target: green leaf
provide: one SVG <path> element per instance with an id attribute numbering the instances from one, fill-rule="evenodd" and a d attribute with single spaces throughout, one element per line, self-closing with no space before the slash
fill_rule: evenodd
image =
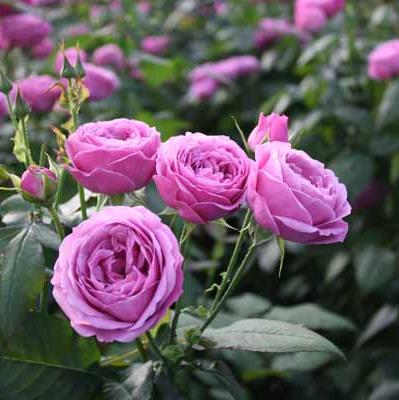
<path id="1" fill-rule="evenodd" d="M 4 251 L 1 263 L 0 290 L 0 332 L 3 337 L 7 338 L 11 336 L 16 328 L 20 325 L 42 289 L 44 278 L 44 260 L 42 248 L 35 238 L 32 227 L 28 226 L 12 239 Z"/>
<path id="2" fill-rule="evenodd" d="M 260 352 L 282 353 L 291 352 L 327 352 L 338 356 L 343 357 L 342 352 L 332 343 L 320 335 L 301 326 L 279 321 L 260 319 L 245 319 L 236 322 L 229 326 L 217 329 L 209 329 L 204 332 L 203 337 L 205 341 L 206 348 L 240 350 Z"/>
<path id="3" fill-rule="evenodd" d="M 320 352 L 309 353 L 309 352 L 290 354 L 284 354 L 276 356 L 273 360 L 271 367 L 276 370 L 283 371 L 299 371 L 306 372 L 315 370 L 323 366 L 334 358 L 330 353 Z"/>
<path id="4" fill-rule="evenodd" d="M 25 144 L 23 131 L 21 127 L 19 123 L 15 133 L 14 140 L 13 153 L 19 162 L 27 164 L 28 162 L 29 164 L 28 155 L 28 150 Z"/>
<path id="5" fill-rule="evenodd" d="M 173 81 L 176 77 L 176 67 L 174 62 L 170 60 L 163 59 L 159 59 L 156 63 L 151 60 L 145 60 L 140 63 L 140 69 L 143 73 L 147 82 L 150 86 L 157 87 L 168 81 Z"/>
<path id="6" fill-rule="evenodd" d="M 362 250 L 355 259 L 355 275 L 357 283 L 362 290 L 367 293 L 380 289 L 390 282 L 396 272 L 395 259 L 395 253 L 385 248 L 374 245 L 370 245 Z"/>
<path id="7" fill-rule="evenodd" d="M 399 120 L 399 111 L 398 107 L 397 100 L 399 96 L 399 82 L 391 82 L 385 91 L 377 113 L 377 125 L 379 129 L 380 129 Z"/>
<path id="8" fill-rule="evenodd" d="M 56 250 L 60 247 L 61 241 L 57 234 L 50 225 L 48 225 L 41 223 L 35 223 L 32 227 L 34 235 L 37 241 L 41 243 L 45 247 L 47 247 Z"/>
<path id="9" fill-rule="evenodd" d="M 395 381 L 385 381 L 378 385 L 373 391 L 370 396 L 368 400 L 395 400 L 399 398 L 399 382 Z"/>
<path id="10" fill-rule="evenodd" d="M 322 308 L 316 304 L 308 303 L 302 304 L 290 307 L 283 307 L 277 306 L 272 308 L 269 312 L 264 315 L 265 318 L 299 324 L 303 325 L 310 329 L 321 330 L 342 330 L 355 331 L 356 329 L 355 325 L 349 320 L 343 317 Z"/>
<path id="11" fill-rule="evenodd" d="M 18 193 L 9 197 L 2 202 L 0 208 L 0 214 L 3 216 L 2 221 L 4 224 L 9 225 L 25 223 L 30 221 L 30 213 L 34 210 L 34 206 L 23 199 Z"/>
<path id="12" fill-rule="evenodd" d="M 144 364 L 133 364 L 126 374 L 126 379 L 121 383 L 113 383 L 109 384 L 106 390 L 106 398 L 109 400 L 150 400 L 152 395 L 154 375 L 153 363 L 150 361 Z"/>
<path id="13" fill-rule="evenodd" d="M 1 349 L 0 360 L 0 389 L 2 400 L 58 400 L 87 400 L 98 385 L 100 379 L 86 369 L 99 360 L 100 356 L 94 340 L 82 338 L 75 335 L 67 321 L 37 313 L 29 313 L 23 325 L 18 328 L 6 346 Z"/>
<path id="14" fill-rule="evenodd" d="M 260 296 L 248 293 L 242 295 L 233 297 L 228 300 L 226 306 L 233 312 L 243 317 L 247 317 L 258 316 L 266 312 L 271 307 L 271 303 L 267 299 Z"/>
<path id="15" fill-rule="evenodd" d="M 337 38 L 336 34 L 329 34 L 324 36 L 316 40 L 309 46 L 306 49 L 302 54 L 297 63 L 300 68 L 304 66 L 312 61 L 321 54 L 325 54 L 326 51 L 337 43 Z"/>
<path id="16" fill-rule="evenodd" d="M 23 230 L 27 227 L 24 225 L 15 225 L 13 226 L 8 226 L 1 228 L 0 229 L 0 251 L 3 251 L 7 246 L 12 239 L 16 236 Z"/>

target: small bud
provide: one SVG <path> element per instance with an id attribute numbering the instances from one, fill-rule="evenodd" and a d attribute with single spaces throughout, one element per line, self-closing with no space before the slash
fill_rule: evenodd
<path id="1" fill-rule="evenodd" d="M 75 66 L 75 70 L 79 78 L 81 78 L 85 77 L 86 73 L 81 60 L 80 53 L 78 53 L 77 61 Z"/>
<path id="2" fill-rule="evenodd" d="M 50 170 L 43 167 L 33 166 L 29 166 L 27 170 L 23 174 L 21 178 L 20 187 L 23 196 L 26 201 L 39 204 L 51 204 L 54 198 L 57 188 L 58 181 L 56 175 Z"/>
<path id="3" fill-rule="evenodd" d="M 72 66 L 68 59 L 64 54 L 63 60 L 63 64 L 60 72 L 60 76 L 67 79 L 73 79 L 78 77 L 78 75 L 75 68 Z"/>
<path id="4" fill-rule="evenodd" d="M 30 110 L 29 106 L 24 100 L 21 95 L 19 88 L 18 87 L 13 111 L 15 116 L 17 120 L 21 120 L 23 119 L 30 114 Z"/>
<path id="5" fill-rule="evenodd" d="M 12 89 L 13 86 L 12 83 L 4 73 L 1 69 L 0 72 L 0 92 L 2 92 L 7 95 L 8 94 L 9 94 Z"/>

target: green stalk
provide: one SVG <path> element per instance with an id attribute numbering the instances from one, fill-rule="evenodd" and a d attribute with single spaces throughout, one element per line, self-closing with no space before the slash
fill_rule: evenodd
<path id="1" fill-rule="evenodd" d="M 220 285 L 218 289 L 210 310 L 212 314 L 212 312 L 215 308 L 219 302 L 226 288 L 229 283 L 235 267 L 237 262 L 237 259 L 243 244 L 247 232 L 247 228 L 251 215 L 249 208 L 246 213 L 242 227 L 231 257 L 225 274 Z"/>
<path id="2" fill-rule="evenodd" d="M 163 356 L 161 351 L 155 341 L 150 331 L 148 331 L 144 334 L 147 338 L 150 346 L 155 355 L 161 360 L 165 362 L 166 365 L 167 363 L 167 361 L 164 356 Z"/>
<path id="3" fill-rule="evenodd" d="M 142 342 L 139 336 L 135 341 L 136 346 L 142 358 L 143 362 L 149 361 L 148 360 L 148 356 L 146 352 Z"/>
<path id="4" fill-rule="evenodd" d="M 65 235 L 63 227 L 60 221 L 57 213 L 53 206 L 49 206 L 48 209 L 50 213 L 52 220 L 56 228 L 58 234 L 61 240 L 63 239 Z"/>
<path id="5" fill-rule="evenodd" d="M 210 315 L 204 323 L 200 328 L 200 332 L 203 333 L 207 327 L 211 324 L 226 301 L 231 295 L 237 287 L 244 273 L 246 268 L 256 249 L 256 245 L 251 245 L 248 251 L 236 272 L 236 273 L 221 299 L 211 311 Z"/>
<path id="6" fill-rule="evenodd" d="M 78 190 L 80 202 L 81 208 L 82 219 L 85 220 L 88 218 L 87 214 L 87 210 L 86 205 L 84 191 L 83 187 L 78 183 L 77 184 Z"/>

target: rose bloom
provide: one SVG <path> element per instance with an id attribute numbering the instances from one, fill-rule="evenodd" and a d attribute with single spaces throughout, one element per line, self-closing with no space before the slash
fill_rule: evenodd
<path id="1" fill-rule="evenodd" d="M 111 66 L 117 69 L 123 69 L 125 64 L 125 60 L 124 55 L 120 47 L 114 44 L 107 44 L 100 47 L 93 53 L 92 62 L 97 65 L 102 66 Z"/>
<path id="2" fill-rule="evenodd" d="M 56 84 L 56 80 L 50 76 L 46 75 L 36 76 L 38 75 L 32 75 L 15 83 L 9 97 L 15 100 L 17 93 L 17 88 L 19 88 L 22 97 L 28 104 L 33 112 L 47 112 L 52 110 L 55 104 L 60 97 L 61 93 L 61 88 L 52 85 Z"/>
<path id="3" fill-rule="evenodd" d="M 69 136 L 66 142 L 66 150 L 71 163 L 68 169 L 78 182 L 91 191 L 111 195 L 129 192 L 142 188 L 150 181 L 155 171 L 156 157 L 160 142 L 160 135 L 157 130 L 140 121 L 125 119 L 117 119 L 110 121 L 88 123 L 80 126 L 76 132 Z"/>
<path id="4" fill-rule="evenodd" d="M 195 99 L 202 100 L 208 99 L 216 93 L 220 86 L 218 81 L 208 78 L 206 78 L 193 83 L 190 87 L 189 92 L 189 96 Z"/>
<path id="5" fill-rule="evenodd" d="M 258 125 L 254 128 L 250 135 L 248 139 L 248 145 L 251 150 L 255 151 L 256 146 L 268 140 L 271 141 L 275 141 L 288 142 L 288 117 L 284 115 L 279 115 L 273 112 L 271 115 L 265 116 L 262 112 L 259 117 Z"/>
<path id="6" fill-rule="evenodd" d="M 32 56 L 37 59 L 45 59 L 52 53 L 54 46 L 52 41 L 50 38 L 46 38 L 41 42 L 33 47 L 32 50 Z"/>
<path id="7" fill-rule="evenodd" d="M 374 49 L 370 54 L 368 58 L 368 74 L 372 79 L 379 80 L 384 80 L 392 78 L 399 75 L 399 39 L 394 39 L 381 44 Z"/>
<path id="8" fill-rule="evenodd" d="M 11 15 L 1 18 L 0 23 L 0 35 L 7 41 L 9 48 L 17 47 L 26 48 L 30 48 L 40 43 L 51 33 L 52 29 L 49 23 L 38 16 L 24 13 L 25 14 L 17 14 Z"/>
<path id="9" fill-rule="evenodd" d="M 88 57 L 87 53 L 83 50 L 75 47 L 65 49 L 63 52 L 59 51 L 58 51 L 55 58 L 54 70 L 58 74 L 60 73 L 63 66 L 64 56 L 68 59 L 69 63 L 73 66 L 75 66 L 78 58 L 78 53 L 82 63 L 86 62 L 88 58 Z"/>
<path id="10" fill-rule="evenodd" d="M 298 32 L 296 28 L 292 26 L 289 22 L 283 19 L 273 18 L 264 18 L 259 24 L 258 30 L 255 34 L 254 40 L 256 47 L 261 49 L 265 47 L 270 44 L 274 43 L 284 37 L 292 35 L 297 36 Z"/>
<path id="11" fill-rule="evenodd" d="M 296 0 L 295 7 L 295 24 L 300 29 L 311 32 L 316 32 L 322 29 L 330 18 L 334 16 L 345 8 L 345 0 Z"/>
<path id="12" fill-rule="evenodd" d="M 88 90 L 90 95 L 89 98 L 90 101 L 100 101 L 105 99 L 111 96 L 119 87 L 119 80 L 117 76 L 111 71 L 105 68 L 101 67 L 88 63 L 84 63 L 83 66 L 86 74 L 83 81 Z"/>
<path id="13" fill-rule="evenodd" d="M 345 239 L 349 226 L 342 219 L 350 214 L 351 208 L 347 200 L 347 194 L 346 187 L 339 182 L 333 171 L 326 169 L 322 163 L 313 159 L 303 151 L 292 149 L 290 144 L 276 141 L 256 147 L 256 161 L 252 168 L 248 183 L 248 203 L 254 214 L 255 219 L 258 224 L 284 239 L 298 243 L 323 244 L 341 242 Z"/>
<path id="14" fill-rule="evenodd" d="M 3 93 L 0 93 L 0 119 L 2 119 L 8 115 L 8 107 L 6 97 Z"/>
<path id="15" fill-rule="evenodd" d="M 130 342 L 156 325 L 164 316 L 171 305 L 181 296 L 183 283 L 182 258 L 177 240 L 169 227 L 161 222 L 160 218 L 144 207 L 108 207 L 93 215 L 77 227 L 62 241 L 52 280 L 54 297 L 60 307 L 70 320 L 73 328 L 84 337 L 95 336 L 100 342 Z"/>
<path id="16" fill-rule="evenodd" d="M 171 138 L 161 146 L 158 156 L 154 180 L 160 195 L 167 205 L 175 209 L 182 218 L 193 223 L 203 223 L 227 216 L 235 212 L 245 200 L 247 181 L 251 162 L 244 152 L 236 143 L 226 136 L 208 136 L 201 133 L 189 133 Z"/>
<path id="17" fill-rule="evenodd" d="M 170 43 L 170 37 L 166 35 L 162 35 L 158 36 L 148 36 L 144 38 L 141 42 L 141 46 L 142 50 L 148 53 L 155 55 L 159 55 L 163 54 L 168 50 Z"/>

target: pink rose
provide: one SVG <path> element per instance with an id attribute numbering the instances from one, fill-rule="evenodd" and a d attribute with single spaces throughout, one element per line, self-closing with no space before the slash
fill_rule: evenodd
<path id="1" fill-rule="evenodd" d="M 156 156 L 160 143 L 160 135 L 157 130 L 140 121 L 124 119 L 117 119 L 110 121 L 83 124 L 76 132 L 69 136 L 66 142 L 66 150 L 71 163 L 68 169 L 75 179 L 85 187 L 94 192 L 112 195 L 129 192 L 142 188 L 150 181 L 155 171 Z"/>
<path id="2" fill-rule="evenodd" d="M 392 78 L 399 75 L 399 39 L 394 39 L 381 44 L 370 53 L 368 60 L 368 74 L 372 79 L 379 80 L 383 80 Z"/>
<path id="3" fill-rule="evenodd" d="M 261 49 L 268 45 L 273 43 L 277 41 L 286 36 L 292 35 L 296 36 L 298 33 L 297 29 L 294 27 L 287 21 L 283 19 L 271 18 L 264 18 L 260 23 L 257 31 L 254 38 L 256 47 Z"/>
<path id="4" fill-rule="evenodd" d="M 257 223 L 264 228 L 268 229 L 284 239 L 295 242 L 314 244 L 323 244 L 341 242 L 345 239 L 349 226 L 342 219 L 350 214 L 351 208 L 347 200 L 347 194 L 346 187 L 340 183 L 334 173 L 302 151 L 292 149 L 290 143 L 276 142 L 269 142 L 256 148 L 256 161 L 252 168 L 248 183 L 248 193 L 247 200 Z"/>
<path id="5" fill-rule="evenodd" d="M 24 197 L 27 196 L 27 201 L 34 201 L 43 202 L 51 200 L 54 196 L 57 188 L 57 177 L 53 172 L 46 168 L 35 166 L 30 166 L 23 174 L 21 178 L 20 187 L 23 192 Z"/>
<path id="6" fill-rule="evenodd" d="M 0 119 L 2 119 L 6 116 L 8 115 L 8 107 L 6 97 L 4 94 L 0 92 Z"/>
<path id="7" fill-rule="evenodd" d="M 219 87 L 219 83 L 216 81 L 212 79 L 206 78 L 193 83 L 190 88 L 189 92 L 189 96 L 195 99 L 202 100 L 208 99 L 209 98 L 213 96 L 217 91 Z"/>
<path id="8" fill-rule="evenodd" d="M 166 35 L 162 35 L 158 36 L 148 36 L 144 38 L 141 42 L 141 46 L 142 50 L 148 53 L 155 55 L 159 55 L 163 54 L 168 50 L 170 43 L 170 37 Z"/>
<path id="9" fill-rule="evenodd" d="M 50 38 L 46 38 L 38 44 L 33 47 L 32 50 L 32 54 L 34 58 L 39 59 L 45 59 L 52 53 L 54 46 L 52 41 Z"/>
<path id="10" fill-rule="evenodd" d="M 30 48 L 40 43 L 49 35 L 52 30 L 51 25 L 46 21 L 36 15 L 28 14 L 16 14 L 3 17 L 0 21 L 0 35 L 7 41 L 9 48 L 17 47 L 26 48 Z"/>
<path id="11" fill-rule="evenodd" d="M 61 93 L 61 88 L 53 86 L 56 80 L 50 76 L 46 75 L 37 76 L 36 74 L 23 79 L 14 84 L 13 88 L 9 96 L 14 100 L 15 100 L 17 92 L 17 88 L 19 88 L 22 97 L 29 105 L 33 112 L 47 112 L 52 110 L 55 104 L 60 97 Z"/>
<path id="12" fill-rule="evenodd" d="M 345 0 L 296 0 L 295 7 L 295 24 L 300 29 L 311 32 L 316 32 L 321 30 L 326 25 L 327 21 L 345 8 Z"/>
<path id="13" fill-rule="evenodd" d="M 75 66 L 78 58 L 78 53 L 82 63 L 86 62 L 88 58 L 88 57 L 87 53 L 83 50 L 82 49 L 78 49 L 75 47 L 65 49 L 62 53 L 61 51 L 57 52 L 55 59 L 54 68 L 55 72 L 58 74 L 60 73 L 63 66 L 64 56 L 68 59 L 69 63 L 73 66 Z"/>
<path id="14" fill-rule="evenodd" d="M 83 66 L 86 74 L 84 80 L 85 85 L 89 91 L 90 95 L 89 100 L 92 101 L 100 101 L 105 99 L 111 96 L 119 87 L 119 80 L 117 76 L 111 71 L 105 68 L 101 67 L 88 63 L 84 63 Z"/>
<path id="15" fill-rule="evenodd" d="M 0 17 L 2 17 L 15 13 L 15 9 L 11 6 L 6 4 L 0 4 Z"/>
<path id="16" fill-rule="evenodd" d="M 236 211 L 245 200 L 247 181 L 251 162 L 244 152 L 236 143 L 226 136 L 208 136 L 201 133 L 188 133 L 183 136 L 172 137 L 161 146 L 157 159 L 156 174 L 153 179 L 162 198 L 168 206 L 176 209 L 178 214 L 184 219 L 193 223 L 203 223 L 230 215 Z"/>
<path id="17" fill-rule="evenodd" d="M 137 4 L 137 8 L 140 13 L 145 14 L 149 14 L 151 10 L 152 7 L 150 1 L 139 1 Z"/>
<path id="18" fill-rule="evenodd" d="M 93 215 L 77 227 L 62 241 L 52 280 L 54 297 L 62 310 L 70 320 L 73 328 L 84 337 L 95 336 L 100 342 L 130 342 L 156 325 L 164 317 L 169 307 L 182 295 L 183 277 L 182 266 L 183 262 L 178 243 L 172 231 L 154 214 L 143 207 L 108 207 Z"/>
<path id="19" fill-rule="evenodd" d="M 248 144 L 251 150 L 255 151 L 256 146 L 268 140 L 271 141 L 275 141 L 288 142 L 288 117 L 284 115 L 280 115 L 273 113 L 265 117 L 262 112 L 259 117 L 258 125 L 254 128 L 250 135 L 248 139 Z"/>
<path id="20" fill-rule="evenodd" d="M 92 58 L 92 62 L 97 65 L 102 66 L 111 66 L 117 69 L 123 69 L 125 64 L 125 60 L 124 55 L 120 47 L 114 44 L 108 44 L 98 48 L 94 53 Z"/>

